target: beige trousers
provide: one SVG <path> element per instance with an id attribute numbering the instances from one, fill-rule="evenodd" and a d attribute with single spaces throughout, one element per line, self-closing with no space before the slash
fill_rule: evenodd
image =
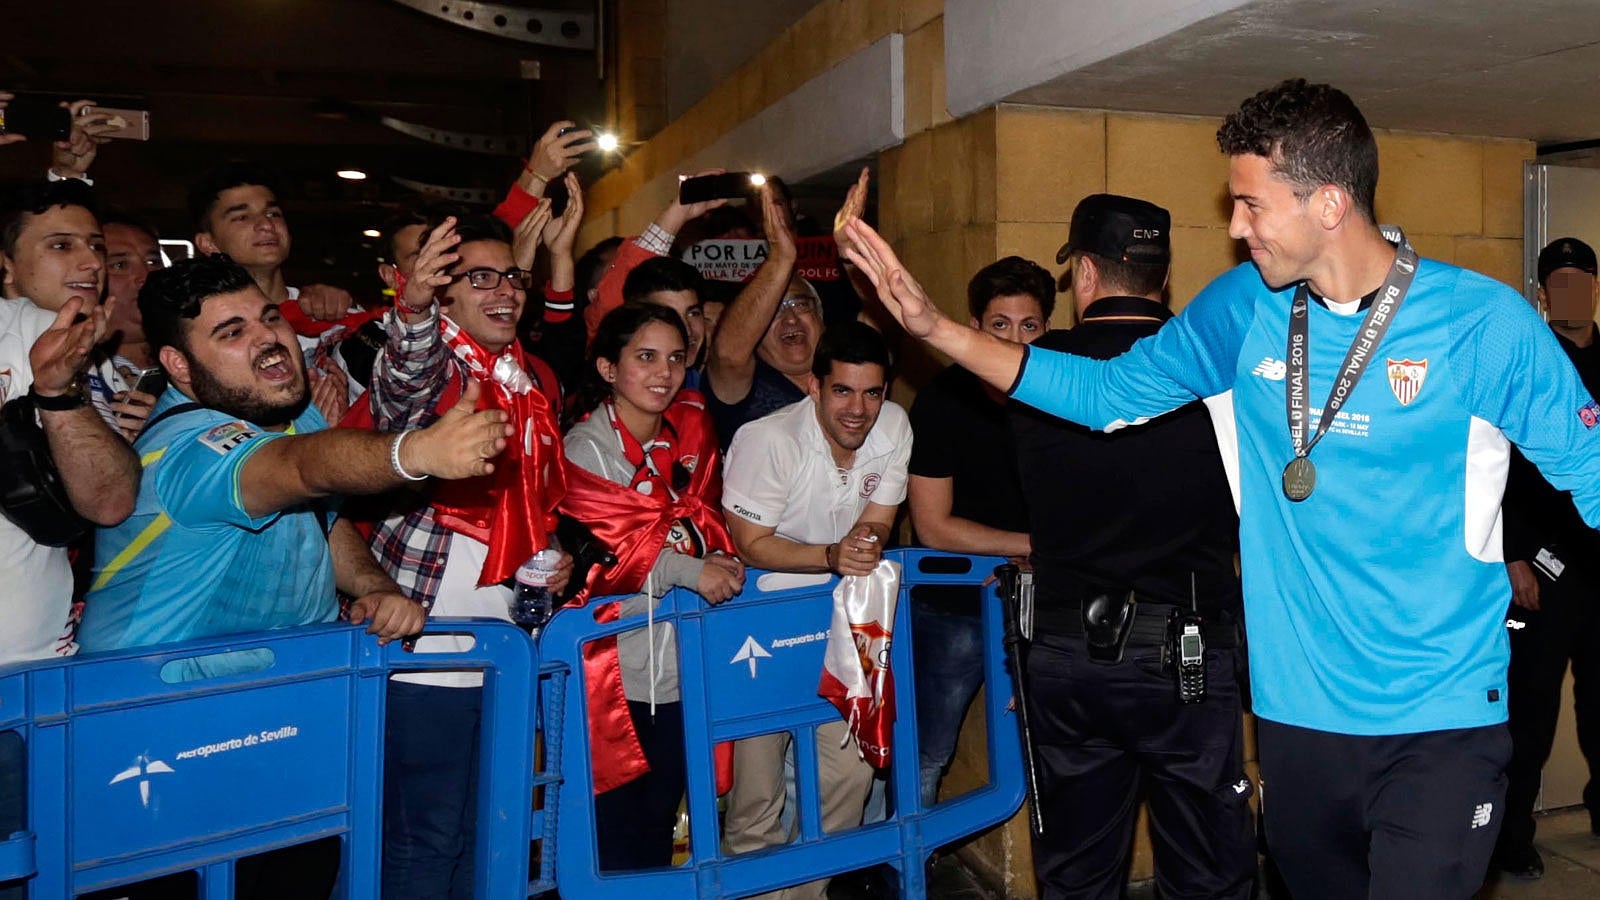
<path id="1" fill-rule="evenodd" d="M 734 745 L 733 778 L 725 820 L 724 853 L 734 855 L 786 843 L 794 835 L 782 833 L 780 818 L 785 799 L 784 757 L 791 737 L 787 731 L 738 740 Z M 816 736 L 823 831 L 829 833 L 860 826 L 873 775 L 871 767 L 861 759 L 854 738 L 839 747 L 848 732 L 848 724 L 838 720 L 817 727 Z M 760 900 L 823 900 L 829 879 L 822 879 L 760 895 Z"/>

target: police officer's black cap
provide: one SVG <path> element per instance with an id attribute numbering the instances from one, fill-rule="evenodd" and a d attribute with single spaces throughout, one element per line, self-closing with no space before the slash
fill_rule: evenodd
<path id="1" fill-rule="evenodd" d="M 1598 270 L 1596 253 L 1590 245 L 1576 238 L 1564 237 L 1551 242 L 1539 253 L 1537 264 L 1538 284 L 1544 285 L 1551 273 L 1562 268 L 1575 268 L 1596 275 Z"/>
<path id="2" fill-rule="evenodd" d="M 1170 213 L 1157 205 L 1138 199 L 1112 194 L 1096 194 L 1084 198 L 1074 210 L 1069 231 L 1069 241 L 1058 250 L 1056 261 L 1062 265 L 1073 252 L 1087 252 L 1121 262 L 1163 265 L 1170 263 Z"/>

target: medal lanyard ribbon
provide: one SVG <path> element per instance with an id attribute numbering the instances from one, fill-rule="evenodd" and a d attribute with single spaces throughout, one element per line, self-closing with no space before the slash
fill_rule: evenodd
<path id="1" fill-rule="evenodd" d="M 1294 295 L 1290 316 L 1285 379 L 1288 423 L 1296 459 L 1305 458 L 1326 433 L 1368 367 L 1413 281 L 1418 263 L 1418 256 L 1398 226 L 1381 226 L 1385 239 L 1397 245 L 1396 257 L 1376 297 L 1368 309 L 1355 338 L 1345 356 L 1337 378 L 1331 390 L 1314 434 L 1306 441 L 1309 346 L 1309 288 L 1302 281 Z"/>

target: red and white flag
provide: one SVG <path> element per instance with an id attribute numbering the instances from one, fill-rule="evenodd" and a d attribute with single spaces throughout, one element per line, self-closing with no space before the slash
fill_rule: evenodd
<path id="1" fill-rule="evenodd" d="M 849 734 L 857 739 L 860 756 L 875 768 L 885 768 L 890 764 L 893 723 L 895 719 L 893 679 L 890 669 L 890 647 L 901 573 L 899 564 L 883 559 L 871 575 L 843 577 L 833 593 L 834 607 L 818 694 L 833 703 L 850 726 Z"/>

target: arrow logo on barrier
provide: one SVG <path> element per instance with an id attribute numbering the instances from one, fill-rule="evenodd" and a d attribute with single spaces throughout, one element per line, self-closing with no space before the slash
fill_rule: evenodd
<path id="1" fill-rule="evenodd" d="M 747 639 L 730 662 L 730 664 L 737 663 L 741 661 L 748 661 L 751 678 L 757 677 L 757 658 L 770 658 L 771 654 L 758 643 L 752 634 Z"/>
<path id="2" fill-rule="evenodd" d="M 114 776 L 108 784 L 114 784 L 137 777 L 142 806 L 149 808 L 150 788 L 149 776 L 153 774 L 174 773 L 175 770 L 163 761 L 150 759 L 147 754 L 141 754 L 135 761 L 133 765 Z"/>

